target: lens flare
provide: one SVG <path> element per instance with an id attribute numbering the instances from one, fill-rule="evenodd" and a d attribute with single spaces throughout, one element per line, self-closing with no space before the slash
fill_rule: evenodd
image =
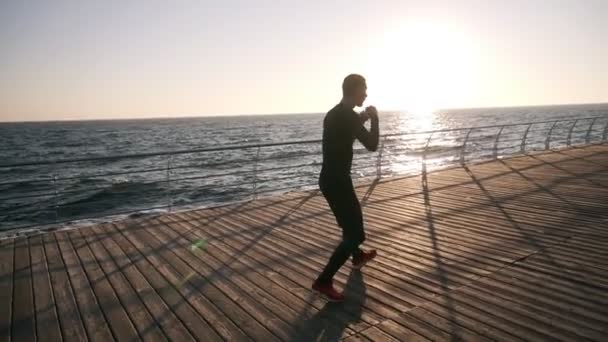
<path id="1" fill-rule="evenodd" d="M 206 244 L 206 240 L 202 239 L 199 239 L 192 244 L 190 248 L 191 251 L 194 251 L 200 248 L 204 248 L 204 247 Z"/>

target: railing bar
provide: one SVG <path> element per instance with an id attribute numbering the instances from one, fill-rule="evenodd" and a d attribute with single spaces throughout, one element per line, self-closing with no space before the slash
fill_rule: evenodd
<path id="1" fill-rule="evenodd" d="M 284 142 L 257 144 L 237 145 L 211 148 L 207 148 L 184 150 L 180 150 L 156 152 L 143 153 L 85 158 L 63 159 L 52 161 L 45 161 L 29 162 L 6 164 L 0 164 L 0 168 L 4 168 L 25 166 L 46 165 L 54 163 L 59 164 L 80 162 L 89 161 L 100 161 L 115 160 L 133 158 L 141 158 L 170 155 L 187 154 L 208 152 L 212 152 L 263 147 L 295 145 L 302 144 L 315 144 L 322 141 L 318 139 L 316 140 L 308 140 Z M 500 127 L 501 126 L 510 127 L 554 122 L 555 120 L 550 121 L 540 121 L 525 123 L 519 123 L 499 125 L 494 125 L 471 127 L 424 131 L 420 132 L 407 132 L 382 135 L 388 137 L 425 134 L 460 131 Z M 579 118 L 575 121 L 587 120 L 591 120 L 595 117 L 590 117 L 586 118 Z M 567 119 L 559 121 L 570 122 L 576 119 Z M 602 118 L 605 116 L 599 116 L 596 118 Z"/>
<path id="2" fill-rule="evenodd" d="M 179 181 L 188 180 L 193 180 L 211 178 L 219 177 L 223 176 L 243 174 L 252 173 L 254 170 L 246 170 L 242 171 L 238 171 L 226 174 L 216 174 L 203 176 L 191 177 L 187 177 L 174 179 L 175 182 Z M 269 168 L 258 170 L 258 172 L 265 171 L 271 171 L 287 169 L 292 169 L 297 167 L 316 166 L 322 165 L 319 163 L 308 163 L 310 164 L 305 164 L 291 165 L 273 168 Z"/>
<path id="3" fill-rule="evenodd" d="M 286 187 L 274 189 L 270 189 L 263 191 L 258 192 L 261 194 L 264 193 L 277 192 L 281 192 L 285 190 L 297 190 L 300 188 L 307 186 L 312 186 L 316 184 L 317 183 L 313 182 L 311 183 L 307 183 L 299 185 L 294 187 L 290 186 L 291 187 Z"/>
<path id="4" fill-rule="evenodd" d="M 292 175 L 287 175 L 289 176 L 273 177 L 270 179 L 262 179 L 261 182 L 273 181 L 277 181 L 287 179 L 292 179 L 295 177 Z M 319 173 L 316 171 L 309 171 L 305 172 L 301 172 L 300 174 L 297 175 L 300 177 L 304 177 L 312 175 L 316 175 Z"/>
<path id="5" fill-rule="evenodd" d="M 166 168 L 155 168 L 157 169 L 138 170 L 121 172 L 109 173 L 91 174 L 69 177 L 57 178 L 57 181 L 72 180 L 86 178 L 94 178 L 132 174 L 136 174 L 166 171 Z M 197 165 L 195 164 L 183 166 L 172 166 L 172 170 L 187 169 L 196 169 L 230 164 L 243 162 L 243 160 L 233 160 L 225 163 L 203 164 Z M 44 179 L 40 179 L 22 180 L 0 183 L 1 186 L 23 183 L 31 183 L 48 182 L 52 181 L 52 178 L 48 178 Z M 311 156 L 318 155 L 318 151 L 314 153 L 308 153 L 289 156 L 284 156 L 273 158 L 260 159 L 260 161 L 267 161 L 294 158 L 310 155 Z"/>
<path id="6" fill-rule="evenodd" d="M 190 154 L 194 153 L 215 152 L 223 151 L 247 149 L 260 147 L 283 146 L 301 144 L 309 144 L 322 142 L 319 140 L 305 140 L 303 141 L 298 141 L 274 143 L 259 144 L 251 145 L 229 146 L 213 148 L 194 149 L 144 153 L 98 157 L 85 158 L 63 159 L 55 161 L 30 162 L 7 164 L 0 164 L 0 168 L 41 165 L 45 165 L 55 163 L 59 164 L 92 161 L 102 161 L 135 158 L 144 158 L 169 155 Z"/>

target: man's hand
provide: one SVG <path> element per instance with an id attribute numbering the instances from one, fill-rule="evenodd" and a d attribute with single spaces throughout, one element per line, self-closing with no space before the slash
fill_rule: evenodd
<path id="1" fill-rule="evenodd" d="M 366 106 L 365 112 L 369 118 L 373 121 L 378 121 L 378 113 L 377 109 L 373 106 L 368 106 L 367 108 Z"/>
<path id="2" fill-rule="evenodd" d="M 370 119 L 370 118 L 367 112 L 365 111 L 364 111 L 359 114 L 362 125 L 363 124 L 368 120 Z"/>

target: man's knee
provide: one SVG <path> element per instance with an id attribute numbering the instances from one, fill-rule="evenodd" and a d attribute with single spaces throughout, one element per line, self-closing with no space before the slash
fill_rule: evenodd
<path id="1" fill-rule="evenodd" d="M 362 230 L 360 235 L 359 244 L 362 244 L 366 239 L 366 235 L 364 231 Z"/>
<path id="2" fill-rule="evenodd" d="M 346 231 L 343 237 L 344 240 L 350 247 L 355 248 L 362 244 L 365 241 L 366 237 L 365 233 L 363 229 L 363 226 L 359 226 L 352 230 L 352 226 L 350 231 Z"/>

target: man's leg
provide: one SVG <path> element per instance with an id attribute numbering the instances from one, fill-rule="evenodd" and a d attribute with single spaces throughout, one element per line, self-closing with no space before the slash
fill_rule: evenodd
<path id="1" fill-rule="evenodd" d="M 331 281 L 336 273 L 344 264 L 352 254 L 353 257 L 360 257 L 362 253 L 359 246 L 365 239 L 361 209 L 354 189 L 333 189 L 323 192 L 335 216 L 338 224 L 342 229 L 342 240 L 335 250 L 325 268 L 317 280 L 318 282 L 327 283 Z"/>

